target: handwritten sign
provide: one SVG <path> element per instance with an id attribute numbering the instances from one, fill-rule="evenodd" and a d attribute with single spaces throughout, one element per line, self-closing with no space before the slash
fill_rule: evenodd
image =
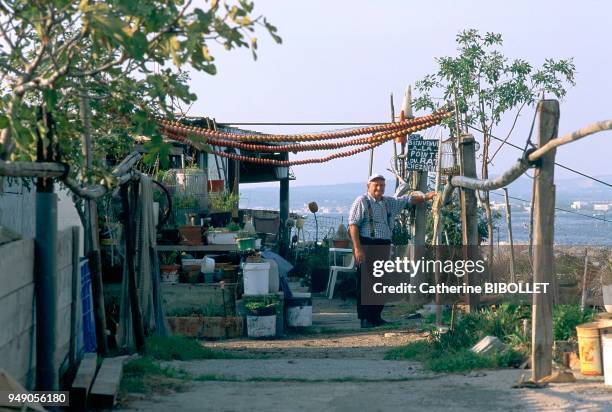
<path id="1" fill-rule="evenodd" d="M 418 171 L 423 171 L 436 172 L 437 157 L 439 141 L 434 139 L 424 139 L 419 135 L 411 135 L 407 142 L 407 155 L 406 159 L 407 165 L 407 170 Z"/>

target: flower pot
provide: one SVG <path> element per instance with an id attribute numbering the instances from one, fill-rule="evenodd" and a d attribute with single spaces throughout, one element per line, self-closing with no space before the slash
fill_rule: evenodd
<path id="1" fill-rule="evenodd" d="M 333 242 L 333 247 L 338 248 L 348 248 L 349 244 L 349 240 L 347 239 L 335 239 L 331 242 Z"/>
<path id="2" fill-rule="evenodd" d="M 217 212 L 209 213 L 209 218 L 211 219 L 210 223 L 212 227 L 224 227 L 226 226 L 230 223 L 232 215 L 230 210 L 229 212 Z"/>
<path id="3" fill-rule="evenodd" d="M 182 265 L 182 278 L 184 283 L 201 283 L 202 279 L 200 271 L 200 265 L 187 265 L 189 266 Z"/>
<path id="4" fill-rule="evenodd" d="M 264 316 L 255 316 L 247 315 L 247 333 L 248 337 L 257 338 L 267 338 L 276 336 L 276 315 Z"/>
<path id="5" fill-rule="evenodd" d="M 202 238 L 202 227 L 198 226 L 180 226 L 179 230 L 181 237 L 181 244 L 193 246 L 199 245 L 203 245 Z"/>
<path id="6" fill-rule="evenodd" d="M 161 281 L 164 283 L 178 283 L 179 277 L 179 273 L 180 266 L 173 264 L 168 265 L 160 265 L 160 269 Z"/>
<path id="7" fill-rule="evenodd" d="M 255 249 L 256 245 L 256 238 L 252 237 L 248 237 L 250 238 L 246 238 L 236 239 L 236 243 L 239 251 L 245 251 Z"/>
<path id="8" fill-rule="evenodd" d="M 237 232 L 211 231 L 207 233 L 207 238 L 208 244 L 223 245 L 232 245 L 236 243 Z"/>

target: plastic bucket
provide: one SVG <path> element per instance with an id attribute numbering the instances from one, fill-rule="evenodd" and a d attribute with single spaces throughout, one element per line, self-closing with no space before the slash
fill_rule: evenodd
<path id="1" fill-rule="evenodd" d="M 310 293 L 293 293 L 292 298 L 286 299 L 287 315 L 287 324 L 291 327 L 305 327 L 312 326 L 312 299 Z"/>
<path id="2" fill-rule="evenodd" d="M 583 375 L 602 375 L 602 364 L 599 325 L 595 322 L 591 322 L 580 325 L 576 327 L 578 340 L 580 361 L 580 370 Z"/>
<path id="3" fill-rule="evenodd" d="M 262 263 L 245 263 L 243 269 L 244 293 L 246 295 L 261 295 L 269 293 L 269 281 L 270 263 L 266 262 Z"/>
<path id="4" fill-rule="evenodd" d="M 606 334 L 602 334 L 601 337 L 602 346 L 603 362 L 604 381 L 605 385 L 612 386 L 612 329 Z"/>
<path id="5" fill-rule="evenodd" d="M 276 333 L 276 315 L 272 315 L 270 316 L 247 316 L 247 333 L 248 337 L 258 338 L 271 337 L 275 337 Z"/>

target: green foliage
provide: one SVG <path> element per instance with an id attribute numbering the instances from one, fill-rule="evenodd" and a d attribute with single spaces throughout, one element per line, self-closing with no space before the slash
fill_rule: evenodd
<path id="1" fill-rule="evenodd" d="M 245 304 L 245 308 L 250 312 L 256 314 L 261 311 L 275 308 L 278 304 L 277 300 L 266 296 L 262 298 L 258 299 L 253 299 L 246 303 Z"/>
<path id="2" fill-rule="evenodd" d="M 237 207 L 239 200 L 239 195 L 234 193 L 229 192 L 225 192 L 222 194 L 214 195 L 210 195 L 209 201 L 210 207 L 211 212 L 228 212 L 232 211 L 234 207 Z"/>
<path id="3" fill-rule="evenodd" d="M 457 55 L 437 58 L 438 71 L 425 77 L 416 83 L 416 89 L 421 95 L 413 102 L 416 109 L 435 109 L 456 98 L 458 110 L 467 116 L 468 124 L 479 124 L 486 134 L 490 133 L 491 128 L 500 122 L 503 114 L 518 107 L 533 104 L 542 92 L 551 94 L 558 98 L 563 98 L 566 93 L 566 85 L 574 85 L 575 68 L 572 59 L 558 60 L 546 58 L 541 68 L 536 68 L 530 63 L 521 59 L 510 60 L 501 53 L 503 42 L 501 34 L 487 32 L 483 34 L 474 29 L 461 31 L 456 37 Z M 435 104 L 433 95 L 440 95 L 440 91 L 444 101 Z M 445 123 L 454 131 L 454 119 L 450 119 Z"/>
<path id="4" fill-rule="evenodd" d="M 235 222 L 231 222 L 227 225 L 226 225 L 225 229 L 231 232 L 239 231 L 240 229 L 240 225 Z M 249 236 L 245 236 L 243 237 L 247 237 Z"/>
<path id="5" fill-rule="evenodd" d="M 120 160 L 126 153 L 135 135 L 148 137 L 146 161 L 153 161 L 159 156 L 163 164 L 171 146 L 163 142 L 153 117 L 159 114 L 171 116 L 194 102 L 197 97 L 189 89 L 190 78 L 182 69 L 185 65 L 214 76 L 217 70 L 209 45 L 221 43 L 226 50 L 246 48 L 251 50 L 255 59 L 257 47 L 256 28 L 267 32 L 277 44 L 281 42 L 277 29 L 262 16 L 255 17 L 253 3 L 242 0 L 196 4 L 179 0 L 144 0 L 135 2 L 130 0 L 70 2 L 66 1 L 28 2 L 10 0 L 3 2 L 0 13 L 3 22 L 11 22 L 4 29 L 8 41 L 3 44 L 0 56 L 0 74 L 3 80 L 3 87 L 0 93 L 0 157 L 18 160 L 33 160 L 36 155 L 37 134 L 46 132 L 47 128 L 37 117 L 41 105 L 53 115 L 58 141 L 53 158 L 69 163 L 71 177 L 85 177 L 110 184 L 106 158 Z M 83 160 L 80 140 L 83 130 L 81 100 L 83 93 L 89 96 L 90 131 L 94 148 L 94 169 L 86 175 L 82 172 Z"/>
<path id="6" fill-rule="evenodd" d="M 178 209 L 194 209 L 198 207 L 198 202 L 197 198 L 193 195 L 189 194 L 183 195 L 177 195 L 173 196 L 173 208 Z"/>
<path id="7" fill-rule="evenodd" d="M 462 246 L 461 219 L 461 213 L 459 196 L 456 192 L 448 205 L 441 209 L 441 215 L 443 220 L 442 229 L 442 243 L 446 244 L 446 237 L 444 233 L 448 235 L 449 244 L 453 246 Z M 478 231 L 480 242 L 488 238 L 488 233 L 485 214 L 485 210 L 482 206 L 477 209 L 478 223 Z M 427 239 L 432 239 L 433 235 L 433 219 L 428 219 L 427 224 L 426 235 Z M 499 223 L 501 215 L 498 211 L 493 211 L 492 216 L 492 223 L 495 228 Z M 427 203 L 426 207 L 430 213 L 431 208 L 431 204 Z"/>
<path id="8" fill-rule="evenodd" d="M 391 240 L 394 245 L 407 245 L 411 237 L 410 230 L 406 227 L 404 227 L 397 221 L 393 228 L 392 233 L 392 238 Z"/>
<path id="9" fill-rule="evenodd" d="M 146 343 L 146 355 L 154 359 L 167 361 L 174 360 L 215 359 L 226 359 L 233 357 L 226 353 L 217 351 L 209 348 L 203 347 L 197 339 L 179 336 L 170 336 L 168 337 L 148 337 Z"/>
<path id="10" fill-rule="evenodd" d="M 590 308 L 586 308 L 584 312 L 581 310 L 579 305 L 575 304 L 576 305 L 555 305 L 553 309 L 553 330 L 554 340 L 562 340 L 575 339 L 577 335 L 576 326 L 585 323 L 593 321 L 595 319 L 597 312 Z"/>
<path id="11" fill-rule="evenodd" d="M 497 368 L 516 366 L 523 360 L 523 356 L 518 352 L 511 350 L 505 352 L 494 356 L 484 356 L 471 352 L 468 348 L 448 349 L 443 350 L 436 347 L 429 342 L 423 340 L 410 343 L 404 346 L 392 349 L 385 354 L 385 359 L 394 360 L 412 360 L 422 362 L 425 368 L 435 372 L 463 372 L 476 369 Z"/>
<path id="12" fill-rule="evenodd" d="M 163 265 L 171 265 L 176 263 L 178 256 L 178 252 L 176 251 L 171 251 L 173 252 L 168 252 L 160 253 L 160 263 Z"/>
<path id="13" fill-rule="evenodd" d="M 146 394 L 153 393 L 162 393 L 170 391 L 178 391 L 184 389 L 186 385 L 185 380 L 190 378 L 190 374 L 180 369 L 169 366 L 162 366 L 160 362 L 148 356 L 144 356 L 130 361 L 125 364 L 123 371 L 123 375 L 120 386 L 120 390 L 124 395 L 128 393 L 142 393 Z"/>

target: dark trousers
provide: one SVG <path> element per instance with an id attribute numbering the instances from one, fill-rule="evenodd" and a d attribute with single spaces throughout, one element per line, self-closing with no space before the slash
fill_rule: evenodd
<path id="1" fill-rule="evenodd" d="M 390 249 L 390 240 L 375 239 L 360 237 L 360 242 L 364 252 L 365 258 L 363 263 L 358 267 L 357 282 L 357 313 L 359 319 L 365 319 L 371 322 L 375 322 L 380 320 L 384 305 L 366 305 L 362 303 L 362 283 L 370 284 L 367 280 L 361 277 L 366 277 L 373 280 L 372 269 L 374 261 L 379 260 L 385 260 L 389 259 Z"/>

